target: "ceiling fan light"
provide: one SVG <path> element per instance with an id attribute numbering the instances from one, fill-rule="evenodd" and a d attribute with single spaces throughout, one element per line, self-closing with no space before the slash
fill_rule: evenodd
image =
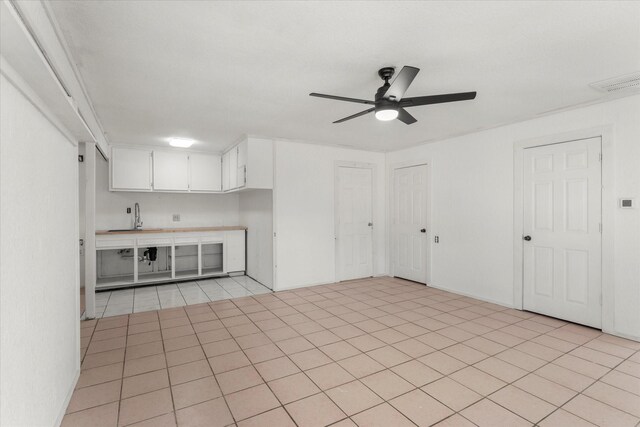
<path id="1" fill-rule="evenodd" d="M 375 111 L 375 118 L 381 121 L 390 121 L 396 119 L 398 116 L 398 110 L 396 109 L 383 109 Z"/>

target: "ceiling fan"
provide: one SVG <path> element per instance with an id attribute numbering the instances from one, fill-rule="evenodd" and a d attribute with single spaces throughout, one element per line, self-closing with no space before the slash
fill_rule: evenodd
<path id="1" fill-rule="evenodd" d="M 476 92 L 468 92 L 403 98 L 406 91 L 420 70 L 411 66 L 404 66 L 400 72 L 390 85 L 389 80 L 396 70 L 392 67 L 383 67 L 377 73 L 385 82 L 376 92 L 374 101 L 315 93 L 310 93 L 311 96 L 370 105 L 374 106 L 366 110 L 333 122 L 334 123 L 341 123 L 375 111 L 375 116 L 378 120 L 387 121 L 398 119 L 408 125 L 418 121 L 404 108 L 434 104 L 469 100 L 473 100 L 476 96 Z"/>

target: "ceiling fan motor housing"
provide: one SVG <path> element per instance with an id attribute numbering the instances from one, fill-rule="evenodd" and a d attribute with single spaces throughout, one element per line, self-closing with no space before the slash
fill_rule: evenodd
<path id="1" fill-rule="evenodd" d="M 399 110 L 399 102 L 391 100 L 384 98 L 384 96 L 390 86 L 387 80 L 384 85 L 379 88 L 378 89 L 375 95 L 375 110 L 376 112 L 384 110 Z"/>

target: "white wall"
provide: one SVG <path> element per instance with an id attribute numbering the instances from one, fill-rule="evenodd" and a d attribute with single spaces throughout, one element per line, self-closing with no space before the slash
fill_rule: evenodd
<path id="1" fill-rule="evenodd" d="M 85 207 L 86 203 L 86 197 L 85 182 L 86 178 L 85 173 L 85 162 L 78 162 L 78 178 L 79 212 L 79 239 L 86 241 Z M 85 248 L 83 247 L 80 254 L 79 262 L 80 266 L 79 275 L 80 286 L 84 288 L 85 282 Z M 85 144 L 81 142 L 78 146 L 78 155 L 85 156 Z"/>
<path id="2" fill-rule="evenodd" d="M 133 224 L 133 207 L 137 201 L 140 205 L 143 228 L 161 228 L 184 227 L 239 225 L 239 197 L 237 193 L 229 194 L 201 194 L 167 193 L 121 192 L 109 192 L 108 187 L 108 163 L 101 158 L 97 161 L 96 170 L 96 230 L 132 228 Z M 173 214 L 180 214 L 181 222 L 173 222 L 172 218 Z M 126 207 L 131 207 L 132 214 L 126 214 Z"/>
<path id="3" fill-rule="evenodd" d="M 240 217 L 240 225 L 247 226 L 247 246 L 246 273 L 251 277 L 269 288 L 273 288 L 273 190 L 251 190 L 239 193 Z"/>
<path id="4" fill-rule="evenodd" d="M 77 149 L 2 75 L 0 82 L 1 103 L 0 114 L 0 296 L 0 426 L 52 426 L 60 422 L 79 372 L 79 342 L 78 183 Z"/>
<path id="5" fill-rule="evenodd" d="M 374 178 L 374 275 L 386 274 L 385 209 L 385 155 L 380 153 L 286 141 L 275 141 L 274 188 L 274 210 L 276 238 L 276 289 L 280 290 L 295 287 L 334 282 L 336 278 L 335 257 L 335 226 L 334 222 L 335 188 L 335 166 L 338 161 L 373 163 L 376 168 Z"/>
<path id="6" fill-rule="evenodd" d="M 441 287 L 507 305 L 513 305 L 513 191 L 513 162 L 514 142 L 540 137 L 603 126 L 613 126 L 615 197 L 633 197 L 640 202 L 640 96 L 635 96 L 564 112 L 519 123 L 391 153 L 386 156 L 389 169 L 400 162 L 428 160 L 432 163 L 432 232 L 440 236 L 440 244 L 432 244 L 432 284 Z M 640 338 L 640 213 L 640 209 L 624 210 L 615 208 L 614 224 L 604 224 L 604 228 L 615 226 L 614 300 L 615 306 L 614 333 Z"/>

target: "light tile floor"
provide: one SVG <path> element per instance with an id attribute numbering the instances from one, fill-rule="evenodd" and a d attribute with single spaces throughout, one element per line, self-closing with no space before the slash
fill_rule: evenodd
<path id="1" fill-rule="evenodd" d="M 270 293 L 271 290 L 248 276 L 229 277 L 172 283 L 164 285 L 139 287 L 120 290 L 106 291 L 96 293 L 96 318 L 105 317 L 142 312 L 209 302 L 233 298 Z"/>
<path id="2" fill-rule="evenodd" d="M 246 297 L 82 322 L 82 371 L 62 426 L 259 426 L 263 427 L 310 426 L 519 426 L 637 426 L 640 421 L 640 344 L 552 318 L 511 309 L 397 279 L 377 278 Z"/>

